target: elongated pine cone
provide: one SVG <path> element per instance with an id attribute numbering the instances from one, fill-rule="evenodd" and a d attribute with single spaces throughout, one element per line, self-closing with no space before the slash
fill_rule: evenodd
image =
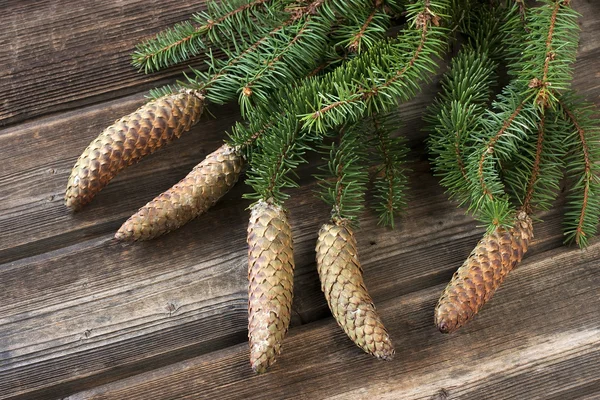
<path id="1" fill-rule="evenodd" d="M 355 344 L 366 352 L 380 359 L 391 360 L 395 352 L 389 335 L 380 318 L 364 284 L 361 265 L 358 258 L 356 240 L 352 231 L 349 227 L 343 224 L 324 224 L 320 229 L 316 247 L 317 266 L 322 288 L 331 311 L 339 325 Z"/>
<path id="2" fill-rule="evenodd" d="M 191 171 L 188 175 L 175 185 L 148 203 L 126 221 L 115 235 L 116 239 L 126 241 L 149 240 L 178 228 L 205 212 L 233 187 L 240 175 L 243 167 L 244 161 L 241 155 L 229 145 L 225 144 L 209 155 Z"/>
<path id="3" fill-rule="evenodd" d="M 529 242 L 533 237 L 533 228 L 531 219 L 522 211 L 516 219 L 513 228 L 509 229 L 499 228 L 489 234 L 484 235 L 462 266 L 457 270 L 441 296 L 435 309 L 435 324 L 442 333 L 452 333 L 469 321 L 483 306 L 492 296 L 507 275 L 521 260 L 528 247 Z"/>
<path id="4" fill-rule="evenodd" d="M 291 317 L 291 309 L 293 293 L 293 283 L 294 265 L 292 235 L 285 211 L 280 207 L 262 201 L 253 206 L 249 223 L 247 239 L 248 243 L 249 319 L 248 329 L 250 349 L 250 362 L 253 370 L 258 373 L 262 373 L 272 364 L 276 361 L 276 356 L 280 353 L 282 342 L 287 332 Z"/>
<path id="5" fill-rule="evenodd" d="M 92 200 L 94 196 L 114 178 L 118 172 L 179 137 L 197 123 L 203 111 L 204 99 L 198 92 L 186 91 L 159 98 L 144 105 L 134 112 L 121 118 L 102 132 L 82 153 L 72 170 L 65 195 L 65 205 L 73 210 L 78 210 Z"/>

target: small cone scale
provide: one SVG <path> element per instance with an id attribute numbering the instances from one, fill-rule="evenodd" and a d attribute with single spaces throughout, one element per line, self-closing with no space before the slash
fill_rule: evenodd
<path id="1" fill-rule="evenodd" d="M 65 203 L 67 207 L 75 211 L 83 207 L 123 169 L 179 137 L 197 123 L 203 111 L 204 99 L 200 94 L 190 91 L 186 91 L 159 98 L 144 105 L 134 112 L 121 118 L 102 132 L 84 151 L 80 156 L 72 170 L 65 195 Z"/>
<path id="2" fill-rule="evenodd" d="M 508 274 L 521 260 L 528 247 L 529 242 L 533 237 L 532 220 L 522 211 L 516 219 L 513 228 L 509 229 L 499 228 L 483 237 L 464 263 L 455 273 L 441 296 L 435 309 L 435 324 L 442 333 L 452 333 L 473 318 L 482 307 L 489 300 Z"/>
<path id="3" fill-rule="evenodd" d="M 322 288 L 331 311 L 338 324 L 355 344 L 366 352 L 380 359 L 391 360 L 394 355 L 394 349 L 388 333 L 382 322 L 368 293 L 363 280 L 361 265 L 358 258 L 356 240 L 352 231 L 349 227 L 342 223 L 340 224 L 325 224 L 320 228 L 316 249 L 317 266 Z"/>
<path id="4" fill-rule="evenodd" d="M 164 192 L 148 203 L 126 221 L 115 235 L 116 239 L 126 241 L 149 240 L 178 228 L 205 212 L 233 187 L 239 177 L 243 167 L 244 161 L 241 155 L 229 145 L 225 144 L 209 155 L 200 163 L 184 178 L 171 188 Z"/>
<path id="5" fill-rule="evenodd" d="M 261 201 L 252 207 L 247 236 L 248 245 L 249 313 L 249 331 L 250 361 L 252 369 L 258 373 L 265 372 L 268 367 L 275 362 L 276 356 L 281 352 L 281 345 L 290 323 L 293 288 L 294 260 L 291 228 L 288 222 L 284 208 Z"/>

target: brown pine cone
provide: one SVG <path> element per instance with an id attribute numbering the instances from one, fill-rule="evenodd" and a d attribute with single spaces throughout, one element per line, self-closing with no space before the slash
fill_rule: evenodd
<path id="1" fill-rule="evenodd" d="M 233 187 L 240 175 L 244 162 L 242 156 L 233 148 L 226 144 L 209 155 L 191 171 L 188 175 L 175 185 L 148 203 L 126 221 L 115 235 L 116 239 L 126 241 L 149 240 L 178 228 L 205 212 Z"/>
<path id="2" fill-rule="evenodd" d="M 380 359 L 391 360 L 395 352 L 389 335 L 380 318 L 364 284 L 361 265 L 358 258 L 356 240 L 351 229 L 344 223 L 334 225 L 325 223 L 320 229 L 316 247 L 316 253 L 317 265 L 322 288 L 331 311 L 339 325 L 355 344 L 366 352 Z"/>
<path id="3" fill-rule="evenodd" d="M 65 205 L 73 210 L 77 210 L 91 201 L 93 197 L 115 177 L 118 172 L 180 136 L 198 122 L 203 110 L 204 99 L 198 92 L 186 91 L 169 95 L 147 103 L 134 112 L 123 117 L 107 128 L 84 150 L 72 170 L 65 195 Z"/>
<path id="4" fill-rule="evenodd" d="M 253 370 L 258 373 L 266 371 L 267 367 L 274 363 L 281 350 L 281 345 L 290 323 L 293 292 L 293 281 L 294 267 L 293 248 L 291 228 L 287 220 L 286 212 L 279 206 L 261 201 L 252 207 L 247 236 L 248 245 L 249 313 L 249 325 L 250 362 Z"/>
<path id="5" fill-rule="evenodd" d="M 442 333 L 452 333 L 469 321 L 483 306 L 492 296 L 507 275 L 521 260 L 528 247 L 529 242 L 533 237 L 533 231 L 532 222 L 525 212 L 521 212 L 516 219 L 513 228 L 509 229 L 499 228 L 489 234 L 484 235 L 462 266 L 457 270 L 441 296 L 435 309 L 435 324 Z"/>

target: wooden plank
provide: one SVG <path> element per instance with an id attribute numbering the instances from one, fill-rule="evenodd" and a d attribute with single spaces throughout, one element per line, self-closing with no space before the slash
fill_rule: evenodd
<path id="1" fill-rule="evenodd" d="M 107 225 L 103 232 L 87 240 L 58 233 L 52 227 L 68 226 L 78 219 L 65 212 L 65 221 L 49 219 L 41 230 L 32 225 L 41 214 L 15 213 L 12 222 L 32 221 L 23 231 L 26 238 L 30 233 L 45 234 L 67 247 L 0 266 L 0 280 L 7 286 L 0 299 L 0 334 L 3 349 L 0 392 L 20 393 L 28 397 L 88 387 L 99 380 L 110 380 L 188 357 L 245 340 L 245 245 L 246 203 L 237 200 L 244 188 L 240 185 L 212 212 L 177 232 L 151 243 L 128 246 L 117 245 L 110 240 L 113 229 Z M 407 218 L 398 233 L 377 228 L 374 216 L 366 216 L 360 238 L 363 260 L 375 296 L 386 299 L 448 280 L 452 270 L 467 254 L 481 231 L 471 231 L 472 221 L 448 202 L 424 162 L 414 161 L 414 181 L 422 182 L 414 191 Z M 328 210 L 312 196 L 314 182 L 296 192 L 289 205 L 294 226 L 298 270 L 296 275 L 295 326 L 328 315 L 314 268 L 314 242 L 319 225 L 327 219 Z M 97 223 L 106 218 L 119 223 L 130 204 L 120 205 L 123 195 L 116 190 L 102 206 L 98 205 L 89 223 Z M 557 247 L 561 241 L 558 212 L 549 215 L 541 229 L 538 249 Z M 16 191 L 21 198 L 27 198 L 44 183 L 37 177 L 32 187 Z M 34 159 L 29 153 L 15 158 L 15 166 Z M 154 170 L 165 170 L 170 161 L 164 158 Z M 141 178 L 135 172 L 132 177 L 123 177 L 128 184 Z M 33 162 L 38 165 L 54 155 L 40 154 L 41 159 Z M 407 124 L 409 128 L 419 120 L 414 112 Z M 89 235 L 90 227 L 82 223 L 81 235 Z M 309 171 L 303 172 L 303 183 L 310 183 Z M 141 192 L 146 182 L 136 183 L 135 190 Z M 79 123 L 83 126 L 88 119 L 84 112 Z M 439 245 L 443 246 L 441 252 L 429 251 Z M 417 110 L 423 108 L 410 103 L 409 108 Z M 36 244 L 43 240 L 37 237 L 30 242 Z M 168 308 L 178 309 L 169 317 Z M 35 136 L 35 128 L 26 135 Z M 63 207 L 58 199 L 54 207 Z M 214 325 L 223 328 L 214 333 Z"/>
<path id="2" fill-rule="evenodd" d="M 186 371 L 187 359 L 199 356 L 204 374 L 191 382 L 208 385 L 207 394 L 217 393 L 221 384 L 235 395 L 249 382 L 260 382 L 249 389 L 257 394 L 281 374 L 293 379 L 295 371 L 312 369 L 315 385 L 327 387 L 336 382 L 324 382 L 329 364 L 315 368 L 317 359 L 338 359 L 336 347 L 289 346 L 273 378 L 249 377 L 245 339 L 246 332 L 245 231 L 247 202 L 238 200 L 245 189 L 241 184 L 209 214 L 175 233 L 151 243 L 131 246 L 112 243 L 111 234 L 133 210 L 179 179 L 208 152 L 217 147 L 224 131 L 237 116 L 236 107 L 213 107 L 217 120 L 207 120 L 178 142 L 119 176 L 83 214 L 71 215 L 62 207 L 62 194 L 71 165 L 84 147 L 101 129 L 122 114 L 136 108 L 142 102 L 140 94 L 0 130 L 0 232 L 0 280 L 4 289 L 0 293 L 0 398 L 54 398 L 136 374 L 161 374 L 167 381 Z M 431 332 L 430 312 L 441 285 L 467 255 L 481 233 L 472 220 L 448 203 L 426 165 L 418 116 L 431 100 L 434 84 L 425 95 L 401 108 L 408 119 L 404 128 L 414 149 L 412 182 L 416 182 L 408 212 L 397 232 L 377 228 L 374 217 L 366 214 L 359 239 L 366 280 L 377 303 L 387 311 L 397 302 L 411 306 L 410 313 L 394 308 L 385 315 L 400 345 L 405 334 L 415 349 L 398 356 L 409 363 L 436 362 L 436 352 L 448 348 L 455 356 L 466 341 L 446 342 Z M 343 343 L 343 362 L 336 366 L 338 382 L 346 383 L 346 390 L 369 390 L 355 375 L 355 365 L 364 367 L 361 355 L 336 329 L 329 316 L 318 283 L 314 265 L 314 241 L 320 224 L 328 217 L 328 210 L 312 197 L 311 169 L 303 168 L 301 182 L 308 185 L 296 191 L 289 205 L 294 227 L 297 266 L 292 342 L 297 335 L 308 343 L 321 335 Z M 599 105 L 600 19 L 583 18 L 582 54 L 576 66 L 576 86 Z M 560 359 L 539 364 L 566 378 L 555 382 L 554 396 L 582 393 L 584 386 L 593 389 L 597 382 L 588 376 L 596 370 L 586 364 L 582 381 L 570 386 L 566 381 L 580 362 L 587 362 L 595 353 L 588 351 L 584 337 L 581 354 L 569 353 Z M 529 256 L 550 257 L 549 262 L 561 262 L 560 253 L 541 254 L 560 245 L 560 203 L 536 229 L 536 241 Z M 589 279 L 587 270 L 575 269 L 577 276 L 560 285 L 558 279 L 538 285 L 549 303 L 561 291 L 567 291 L 565 306 L 585 311 L 590 298 L 583 296 L 583 303 L 569 297 L 579 290 L 577 279 Z M 538 324 L 563 324 L 567 318 L 560 309 L 547 309 L 544 316 L 536 302 L 540 314 L 522 322 L 517 334 L 529 339 Z M 410 381 L 411 370 L 385 371 L 392 387 Z M 528 299 L 507 294 L 514 308 L 497 315 L 507 317 Z M 491 326 L 484 336 L 494 350 L 500 336 Z M 429 353 L 420 353 L 419 329 L 427 329 L 426 342 Z M 135 392 L 131 379 L 102 390 L 123 387 L 126 392 Z M 170 393 L 157 390 L 150 378 L 146 398 Z M 580 2 L 585 15 L 594 15 L 596 4 Z M 217 360 L 217 374 L 209 368 L 214 356 Z M 497 348 L 508 357 L 509 346 Z M 274 393 L 283 393 L 281 387 L 273 383 Z M 533 341 L 530 348 L 539 349 L 540 342 Z M 310 364 L 299 363 L 304 356 L 311 360 Z M 564 341 L 551 342 L 564 349 Z M 29 6 L 29 1 L 10 4 Z M 586 326 L 597 323 L 592 317 Z"/>
<path id="3" fill-rule="evenodd" d="M 0 297 L 0 393 L 20 394 L 27 398 L 62 394 L 164 365 L 246 340 L 246 306 L 245 227 L 247 219 L 244 203 L 225 201 L 210 213 L 179 231 L 152 242 L 133 245 L 123 245 L 112 242 L 110 234 L 58 250 L 0 266 L 0 280 L 6 286 Z M 455 267 L 461 263 L 481 234 L 472 220 L 446 200 L 441 190 L 422 163 L 413 164 L 414 178 L 424 184 L 416 189 L 404 224 L 396 231 L 377 228 L 374 216 L 366 217 L 359 238 L 366 278 L 375 299 L 384 301 L 447 281 Z M 313 197 L 314 183 L 298 190 L 289 204 L 294 230 L 295 255 L 297 266 L 293 325 L 297 326 L 329 315 L 319 285 L 314 263 L 314 246 L 318 228 L 328 217 L 328 209 Z M 559 212 L 548 213 L 537 232 L 538 238 L 531 254 L 559 246 L 562 240 Z"/>
<path id="4" fill-rule="evenodd" d="M 0 166 L 0 231 L 4 232 L 0 239 L 0 263 L 51 250 L 64 245 L 70 245 L 116 230 L 121 222 L 136 209 L 179 180 L 211 151 L 218 147 L 225 137 L 225 133 L 238 117 L 237 107 L 233 106 L 214 108 L 215 119 L 207 116 L 189 132 L 176 142 L 129 169 L 103 190 L 85 211 L 75 214 L 70 213 L 63 204 L 64 191 L 70 171 L 77 158 L 90 141 L 117 118 L 134 110 L 143 103 L 143 96 L 136 95 L 120 100 L 102 104 L 6 129 L 0 132 L 0 148 L 5 149 Z"/>
<path id="5" fill-rule="evenodd" d="M 179 75 L 184 67 L 175 67 L 165 71 L 147 76 L 137 72 L 130 62 L 130 54 L 137 43 L 150 37 L 171 24 L 187 19 L 192 13 L 205 9 L 205 1 L 145 0 L 83 2 L 75 0 L 59 0 L 25 1 L 1 1 L 0 8 L 3 22 L 0 26 L 0 91 L 2 98 L 0 105 L 0 126 L 15 123 L 50 113 L 77 108 L 89 104 L 139 92 L 165 83 L 166 79 Z M 203 60 L 197 59 L 190 63 L 197 67 L 203 66 Z"/>
<path id="6" fill-rule="evenodd" d="M 255 376 L 245 363 L 248 351 L 244 344 L 211 353 L 70 396 L 70 400 L 144 399 L 151 393 L 154 398 L 180 398 L 257 399 L 261 398 L 312 399 L 531 399 L 573 399 L 600 394 L 600 316 L 597 312 L 600 296 L 600 276 L 597 272 L 596 261 L 600 255 L 600 244 L 595 244 L 587 251 L 557 249 L 531 257 L 514 272 L 482 313 L 466 327 L 452 335 L 440 335 L 432 324 L 432 308 L 443 286 L 432 287 L 379 303 L 379 309 L 396 345 L 397 355 L 392 362 L 378 361 L 364 354 L 348 340 L 332 319 L 318 321 L 292 330 L 285 344 L 285 352 L 270 372 L 262 376 Z"/>

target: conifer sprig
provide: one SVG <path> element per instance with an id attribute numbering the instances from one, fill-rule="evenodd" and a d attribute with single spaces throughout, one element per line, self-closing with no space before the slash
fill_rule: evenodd
<path id="1" fill-rule="evenodd" d="M 428 142 L 434 172 L 442 177 L 441 183 L 447 190 L 450 196 L 455 198 L 462 204 L 467 203 L 471 209 L 479 213 L 481 220 L 490 222 L 489 229 L 501 225 L 507 226 L 511 223 L 507 211 L 509 205 L 505 199 L 496 199 L 489 205 L 485 200 L 490 184 L 497 194 L 501 193 L 502 185 L 498 182 L 499 176 L 494 173 L 491 177 L 491 182 L 481 181 L 481 176 L 474 176 L 473 164 L 482 160 L 474 159 L 473 154 L 487 142 L 488 147 L 479 153 L 487 160 L 490 165 L 481 164 L 494 172 L 494 160 L 490 163 L 489 156 L 495 149 L 488 144 L 494 144 L 507 128 L 496 121 L 496 125 L 487 121 L 487 115 L 494 115 L 487 110 L 491 100 L 492 88 L 496 81 L 496 73 L 497 63 L 503 56 L 506 38 L 512 37 L 514 29 L 521 30 L 520 24 L 517 28 L 507 23 L 513 19 L 517 9 L 514 4 L 501 1 L 497 4 L 485 6 L 468 0 L 458 1 L 457 9 L 467 12 L 457 21 L 458 31 L 467 36 L 467 43 L 452 61 L 450 70 L 442 79 L 442 89 L 438 98 L 424 118 L 428 125 L 430 134 Z M 513 109 L 520 109 L 519 105 L 514 105 Z M 475 171 L 480 171 L 477 163 Z"/>
<path id="2" fill-rule="evenodd" d="M 596 235 L 600 212 L 600 132 L 598 120 L 595 116 L 595 111 L 591 104 L 584 103 L 570 92 L 561 98 L 560 111 L 570 128 L 569 143 L 569 150 L 566 160 L 567 169 L 566 173 L 572 182 L 567 199 L 567 203 L 565 215 L 565 242 L 574 242 L 581 247 L 586 247 L 590 239 Z"/>
<path id="3" fill-rule="evenodd" d="M 579 28 L 577 24 L 578 15 L 570 6 L 570 0 L 543 0 L 544 5 L 535 8 L 529 13 L 526 26 L 529 32 L 524 38 L 527 44 L 523 49 L 521 61 L 517 66 L 518 70 L 517 81 L 527 86 L 536 92 L 535 102 L 543 107 L 547 106 L 549 101 L 555 103 L 554 93 L 567 90 L 572 79 L 572 65 L 575 60 L 577 48 Z"/>
<path id="4" fill-rule="evenodd" d="M 434 57 L 441 53 L 445 46 L 442 37 L 446 29 L 439 26 L 441 16 L 445 15 L 447 2 L 442 1 L 420 1 L 410 7 L 409 14 L 410 28 L 403 32 L 401 40 L 387 41 L 371 49 L 324 76 L 308 79 L 293 90 L 283 90 L 274 98 L 278 108 L 258 107 L 249 114 L 249 120 L 266 120 L 265 115 L 276 113 L 283 116 L 263 136 L 252 158 L 248 182 L 256 192 L 247 197 L 254 199 L 272 199 L 279 203 L 288 197 L 280 189 L 295 186 L 294 181 L 286 176 L 303 160 L 301 156 L 311 142 L 318 142 L 327 129 L 334 129 L 344 122 L 351 124 L 370 114 L 391 109 L 397 102 L 409 99 L 420 89 L 419 85 L 436 64 Z M 246 129 L 241 123 L 233 129 L 231 137 L 235 146 L 248 141 L 255 131 Z M 326 112 L 313 111 L 321 109 L 333 99 L 334 106 Z M 339 105 L 339 99 L 352 98 L 351 105 Z M 320 113 L 314 118 L 315 113 Z"/>
<path id="5" fill-rule="evenodd" d="M 506 162 L 518 153 L 521 143 L 526 140 L 528 134 L 536 128 L 539 118 L 536 107 L 530 102 L 531 96 L 524 98 L 518 87 L 511 85 L 506 88 L 504 92 L 493 105 L 497 112 L 488 110 L 481 122 L 481 130 L 478 141 L 469 157 L 467 169 L 470 183 L 470 189 L 471 197 L 469 207 L 477 216 L 481 211 L 484 221 L 491 218 L 484 212 L 487 210 L 493 210 L 496 206 L 486 205 L 487 202 L 506 202 L 508 198 L 502 178 L 500 166 L 502 162 Z M 504 225 L 507 221 L 498 220 L 496 225 Z M 497 220 L 493 216 L 491 220 Z"/>
<path id="6" fill-rule="evenodd" d="M 380 0 L 376 0 L 370 9 L 362 10 L 351 15 L 346 23 L 339 25 L 336 29 L 333 34 L 336 46 L 341 47 L 352 53 L 359 53 L 372 47 L 380 40 L 384 38 L 391 21 L 391 16 L 385 12 L 384 6 L 384 2 Z"/>
<path id="7" fill-rule="evenodd" d="M 537 211 L 550 209 L 559 192 L 560 184 L 563 174 L 565 150 L 564 133 L 568 131 L 568 127 L 555 111 L 547 110 L 541 116 L 536 130 L 532 131 L 521 145 L 520 150 L 504 169 L 504 178 L 511 196 L 519 206 L 520 210 L 525 211 L 528 215 L 532 215 Z"/>
<path id="8" fill-rule="evenodd" d="M 332 21 L 329 17 L 325 17 L 317 13 L 322 11 L 320 7 L 310 5 L 305 8 L 291 13 L 279 25 L 257 37 L 251 42 L 236 45 L 235 51 L 226 51 L 228 59 L 224 61 L 211 56 L 209 60 L 209 69 L 205 72 L 194 70 L 195 76 L 189 78 L 184 85 L 205 92 L 207 99 L 216 104 L 224 104 L 237 97 L 244 115 L 254 103 L 267 101 L 269 93 L 314 69 L 327 50 L 327 37 Z M 309 8 L 313 14 L 309 15 Z M 328 15 L 327 11 L 321 14 Z"/>
<path id="9" fill-rule="evenodd" d="M 257 69 L 261 64 L 261 60 L 267 50 L 267 56 L 272 50 L 273 45 L 269 45 L 269 40 L 299 18 L 301 14 L 294 14 L 288 13 L 283 19 L 270 30 L 265 30 L 261 35 L 256 34 L 249 37 L 241 37 L 232 43 L 231 48 L 222 49 L 227 58 L 215 57 L 210 49 L 205 49 L 207 58 L 208 71 L 202 71 L 191 68 L 193 75 L 186 75 L 186 82 L 179 81 L 175 86 L 168 85 L 162 88 L 155 89 L 150 92 L 151 98 L 157 98 L 168 93 L 175 92 L 182 87 L 193 87 L 206 93 L 214 103 L 223 104 L 233 99 L 240 90 L 240 71 L 243 76 L 253 69 Z"/>
<path id="10" fill-rule="evenodd" d="M 239 93 L 239 102 L 241 106 L 243 115 L 258 102 L 264 103 L 269 101 L 269 93 L 276 87 L 284 86 L 297 78 L 305 75 L 317 66 L 327 50 L 328 40 L 327 36 L 331 27 L 331 21 L 314 15 L 308 14 L 292 27 L 295 31 L 290 35 L 292 40 L 282 31 L 278 49 L 268 57 L 263 59 L 261 67 L 241 80 L 241 89 Z"/>
<path id="11" fill-rule="evenodd" d="M 244 116 L 258 103 L 272 102 L 270 96 L 278 89 L 314 71 L 325 58 L 336 59 L 330 55 L 331 46 L 329 37 L 334 23 L 371 6 L 367 0 L 355 0 L 348 2 L 337 0 L 314 0 L 306 3 L 291 3 L 272 16 L 273 21 L 265 26 L 270 29 L 258 29 L 246 35 L 241 35 L 227 48 L 222 49 L 228 58 L 223 60 L 212 55 L 212 51 L 208 49 L 208 71 L 192 70 L 193 74 L 187 77 L 187 82 L 179 82 L 177 86 L 156 91 L 151 95 L 160 96 L 183 87 L 199 91 L 212 103 L 223 104 L 237 98 Z"/>
<path id="12" fill-rule="evenodd" d="M 470 182 L 466 169 L 467 157 L 472 151 L 476 132 L 481 129 L 480 122 L 484 114 L 491 95 L 491 87 L 495 80 L 495 71 L 496 65 L 487 54 L 487 51 L 479 52 L 470 47 L 461 51 L 451 62 L 450 70 L 443 78 L 441 82 L 442 89 L 433 106 L 430 107 L 424 119 L 428 124 L 430 133 L 428 143 L 432 158 L 433 171 L 442 177 L 440 182 L 448 191 L 451 197 L 455 197 L 462 203 L 470 199 Z"/>
<path id="13" fill-rule="evenodd" d="M 306 113 L 300 114 L 304 124 L 304 128 L 321 133 L 347 119 L 355 121 L 366 115 L 388 111 L 400 101 L 406 101 L 413 97 L 420 89 L 420 85 L 437 67 L 435 57 L 442 53 L 446 44 L 444 37 L 447 29 L 440 27 L 440 21 L 446 14 L 448 4 L 446 0 L 418 1 L 407 7 L 407 17 L 409 28 L 401 32 L 398 39 L 389 41 L 373 48 L 360 57 L 346 64 L 344 69 L 336 71 L 325 79 L 325 86 L 316 101 L 312 102 L 312 108 Z M 306 96 L 310 93 L 298 93 Z"/>
<path id="14" fill-rule="evenodd" d="M 479 162 L 470 169 L 475 172 L 471 187 L 471 209 L 477 211 L 487 201 L 508 201 L 507 189 L 502 178 L 502 164 L 516 163 L 515 173 L 509 174 L 507 179 L 513 194 L 517 194 L 517 200 L 526 211 L 533 212 L 533 205 L 545 210 L 556 196 L 554 192 L 558 185 L 560 163 L 557 159 L 564 151 L 564 145 L 560 145 L 560 138 L 545 142 L 549 148 L 544 149 L 543 133 L 540 137 L 540 125 L 545 127 L 541 130 L 547 133 L 549 120 L 546 115 L 556 106 L 557 97 L 568 86 L 571 79 L 571 64 L 575 59 L 578 28 L 576 22 L 577 15 L 564 0 L 547 1 L 529 13 L 526 26 L 525 45 L 519 44 L 521 57 L 517 67 L 511 72 L 517 76 L 495 103 L 496 110 L 488 113 L 487 123 L 487 143 L 475 150 L 471 162 Z M 538 168 L 544 160 L 545 169 Z M 519 51 L 515 50 L 509 51 L 516 55 Z"/>
<path id="15" fill-rule="evenodd" d="M 272 133 L 274 128 L 266 129 L 267 133 L 263 133 L 258 137 L 251 161 L 253 165 L 261 167 L 249 171 L 246 183 L 252 186 L 256 192 L 246 194 L 245 198 L 268 201 L 272 204 L 281 205 L 290 196 L 281 190 L 285 188 L 292 188 L 298 186 L 294 179 L 288 175 L 294 171 L 297 166 L 306 161 L 303 157 L 306 151 L 311 149 L 310 144 L 312 138 L 302 131 L 295 118 L 283 117 L 278 122 L 276 129 L 280 129 L 277 134 Z"/>
<path id="16" fill-rule="evenodd" d="M 365 158 L 364 149 L 361 145 L 361 140 L 364 135 L 363 124 L 358 123 L 350 126 L 339 128 L 339 144 L 333 143 L 329 146 L 321 146 L 328 155 L 324 160 L 328 163 L 321 167 L 322 174 L 318 175 L 320 198 L 332 207 L 332 221 L 346 221 L 357 226 L 358 217 L 364 206 L 364 199 L 368 177 L 368 171 L 364 166 Z"/>
<path id="17" fill-rule="evenodd" d="M 578 37 L 577 14 L 570 7 L 570 2 L 562 0 L 544 0 L 543 5 L 528 11 L 524 27 L 521 20 L 524 5 L 519 2 L 512 7 L 512 14 L 499 31 L 509 62 L 518 55 L 519 61 L 508 69 L 514 78 L 488 110 L 477 117 L 478 123 L 473 125 L 466 141 L 456 140 L 463 127 L 463 119 L 469 117 L 469 109 L 457 109 L 455 118 L 449 111 L 447 92 L 457 96 L 468 91 L 457 85 L 450 91 L 444 88 L 439 103 L 433 110 L 435 117 L 427 119 L 434 126 L 430 144 L 434 157 L 434 170 L 442 175 L 442 184 L 461 200 L 469 203 L 469 209 L 486 224 L 489 232 L 500 226 L 509 226 L 517 213 L 517 206 L 528 215 L 550 208 L 558 193 L 564 167 L 574 183 L 568 199 L 565 234 L 568 241 L 574 241 L 583 247 L 587 244 L 587 239 L 595 234 L 600 210 L 600 202 L 595 194 L 598 183 L 598 175 L 592 160 L 597 154 L 592 148 L 597 143 L 586 138 L 596 136 L 594 121 L 587 107 L 567 92 L 572 75 L 571 66 L 575 58 Z M 446 82 L 462 68 L 453 62 L 451 72 Z M 466 165 L 457 154 L 470 154 Z M 486 29 L 483 23 L 481 33 L 484 38 Z M 478 51 L 485 51 L 487 46 L 480 46 Z"/>
<path id="18" fill-rule="evenodd" d="M 406 200 L 405 196 L 407 184 L 406 170 L 404 166 L 405 158 L 408 151 L 401 136 L 391 136 L 400 124 L 398 115 L 394 112 L 386 115 L 374 116 L 365 122 L 372 124 L 372 134 L 376 155 L 377 168 L 373 184 L 373 193 L 375 201 L 374 209 L 379 215 L 379 224 L 395 228 L 395 218 L 406 207 Z"/>
<path id="19" fill-rule="evenodd" d="M 270 0 L 235 0 L 223 1 L 212 0 L 207 3 L 207 11 L 195 14 L 189 19 L 161 32 L 154 38 L 139 44 L 132 56 L 133 65 L 148 73 L 156 71 L 184 61 L 207 50 L 211 42 L 215 44 L 225 45 L 236 40 L 231 33 L 236 32 L 241 37 L 272 26 L 285 5 L 292 1 Z"/>

